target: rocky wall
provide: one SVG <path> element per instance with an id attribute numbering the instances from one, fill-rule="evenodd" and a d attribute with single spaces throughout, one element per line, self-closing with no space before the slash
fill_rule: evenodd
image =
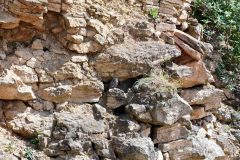
<path id="1" fill-rule="evenodd" d="M 214 78 L 205 63 L 213 49 L 212 45 L 202 41 L 202 27 L 197 20 L 190 17 L 191 0 L 126 0 L 48 0 L 0 0 L 0 118 L 1 126 L 0 135 L 3 139 L 0 143 L 0 159 L 8 157 L 12 159 L 22 158 L 33 159 L 67 159 L 76 160 L 99 159 L 144 160 L 225 159 L 239 159 L 239 131 L 240 116 L 228 106 L 224 105 L 222 101 L 227 98 L 226 92 L 214 86 Z M 159 13 L 156 19 L 151 18 L 149 11 L 155 7 Z M 15 143 L 16 147 L 12 150 L 12 145 L 11 140 Z M 227 128 L 229 123 L 234 124 L 231 129 Z"/>

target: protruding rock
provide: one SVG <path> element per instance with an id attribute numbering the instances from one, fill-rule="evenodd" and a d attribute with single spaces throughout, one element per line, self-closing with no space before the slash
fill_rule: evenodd
<path id="1" fill-rule="evenodd" d="M 176 36 L 180 39 L 186 43 L 194 49 L 203 54 L 209 54 L 212 50 L 214 48 L 210 48 L 210 46 L 205 44 L 205 43 L 198 40 L 193 37 L 192 36 L 185 33 L 181 31 L 176 29 L 177 30 L 174 30 L 175 37 Z"/>
<path id="2" fill-rule="evenodd" d="M 181 96 L 191 105 L 205 105 L 205 110 L 213 109 L 222 107 L 221 106 L 221 102 L 224 96 L 222 90 L 218 89 L 211 85 L 206 85 L 208 86 L 197 87 L 189 89 L 186 89 L 181 92 Z"/>
<path id="3" fill-rule="evenodd" d="M 21 66 L 17 66 L 15 65 L 11 67 L 11 69 L 15 74 L 21 78 L 24 83 L 37 83 L 38 81 L 38 77 L 35 71 L 31 68 L 26 66 L 26 65 Z"/>
<path id="4" fill-rule="evenodd" d="M 67 101 L 79 103 L 88 102 L 98 102 L 102 94 L 103 86 L 102 84 L 91 81 L 85 81 L 80 83 L 74 84 L 69 84 L 63 85 L 65 84 L 60 84 L 56 86 L 52 86 L 40 89 L 38 93 L 41 98 L 46 100 L 58 103 L 61 103 Z"/>
<path id="5" fill-rule="evenodd" d="M 132 88 L 128 95 L 130 104 L 126 108 L 127 112 L 135 117 L 136 119 L 141 121 L 159 125 L 170 125 L 174 123 L 183 116 L 189 114 L 192 110 L 191 106 L 177 94 L 175 89 L 174 83 L 171 83 L 162 73 L 158 74 L 156 73 L 152 73 L 152 78 L 151 76 L 146 78 L 140 79 Z"/>
<path id="6" fill-rule="evenodd" d="M 179 87 L 183 88 L 187 88 L 203 84 L 211 83 L 214 82 L 214 79 L 210 72 L 211 71 L 208 71 L 205 65 L 202 61 L 195 61 L 182 66 L 174 66 L 171 68 L 172 72 L 176 71 L 177 77 L 176 79 L 179 84 Z M 182 72 L 177 72 L 180 70 Z M 188 74 L 185 74 L 186 72 Z M 182 74 L 183 72 L 184 74 Z"/>
<path id="7" fill-rule="evenodd" d="M 103 79 L 104 80 L 109 80 L 113 78 L 118 78 L 121 80 L 125 80 L 131 78 L 137 77 L 148 73 L 154 65 L 157 65 L 162 63 L 173 58 L 181 55 L 181 53 L 175 46 L 171 45 L 162 45 L 157 42 L 150 41 L 148 42 L 136 42 L 132 44 L 127 43 L 123 44 L 116 45 L 107 49 L 104 53 L 99 54 L 92 62 L 93 65 L 96 70 Z"/>

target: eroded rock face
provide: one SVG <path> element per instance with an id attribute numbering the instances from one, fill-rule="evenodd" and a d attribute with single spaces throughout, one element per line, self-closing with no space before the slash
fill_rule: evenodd
<path id="1" fill-rule="evenodd" d="M 46 112 L 38 112 L 33 110 L 20 101 L 16 101 L 12 103 L 10 102 L 8 103 L 3 106 L 3 111 L 5 116 L 7 127 L 11 128 L 14 132 L 24 137 L 33 137 L 35 134 L 40 133 L 50 136 L 51 132 L 52 124 L 53 120 L 52 115 Z"/>
<path id="2" fill-rule="evenodd" d="M 130 78 L 134 78 L 143 75 L 148 74 L 154 65 L 158 65 L 164 62 L 173 58 L 181 55 L 180 51 L 174 46 L 170 45 L 162 45 L 157 42 L 151 41 L 153 42 L 137 42 L 133 44 L 127 44 L 129 43 L 124 44 L 116 45 L 107 49 L 104 53 L 100 53 L 100 54 L 96 56 L 92 63 L 93 67 L 96 69 L 97 73 L 101 76 L 103 80 L 109 80 L 113 78 L 117 78 L 120 80 L 125 80 Z"/>
<path id="3" fill-rule="evenodd" d="M 17 99 L 19 100 L 23 100 L 23 101 L 35 99 L 35 96 L 33 92 L 31 87 L 24 84 L 20 78 L 16 75 L 15 74 L 10 72 L 11 71 L 5 71 L 7 72 L 3 72 L 0 78 L 0 99 L 11 100 Z"/>
<path id="4" fill-rule="evenodd" d="M 66 100 L 72 102 L 78 103 L 91 102 L 98 102 L 102 94 L 103 86 L 101 83 L 98 83 L 90 81 L 86 81 L 86 82 L 79 83 L 73 84 L 75 83 L 66 84 L 62 84 L 60 83 L 54 86 L 52 86 L 40 89 L 38 93 L 39 97 L 40 97 L 43 99 L 54 102 L 59 103 L 65 102 Z"/>
<path id="5" fill-rule="evenodd" d="M 179 124 L 174 124 L 176 125 L 161 127 L 155 128 L 154 133 L 154 143 L 164 143 L 173 141 L 181 139 L 187 138 L 189 134 L 189 131 L 185 128 L 187 127 L 182 126 Z"/>

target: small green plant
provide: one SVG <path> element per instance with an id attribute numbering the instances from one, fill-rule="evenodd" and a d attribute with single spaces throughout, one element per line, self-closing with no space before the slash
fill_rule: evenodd
<path id="1" fill-rule="evenodd" d="M 138 81 L 137 84 L 141 86 L 142 85 L 147 85 L 152 92 L 153 90 L 153 94 L 157 92 L 173 92 L 177 90 L 178 84 L 172 80 L 170 76 L 165 72 L 161 70 L 153 70 L 148 77 L 143 78 Z"/>
<path id="2" fill-rule="evenodd" d="M 151 8 L 149 12 L 150 17 L 153 19 L 159 18 L 158 17 L 158 9 L 156 8 Z"/>
<path id="3" fill-rule="evenodd" d="M 239 83 L 236 75 L 239 75 L 240 71 L 240 15 L 239 17 L 240 9 L 240 0 L 194 0 L 193 7 L 193 16 L 199 20 L 203 24 L 204 28 L 204 35 L 206 39 L 212 42 L 213 40 L 215 41 L 224 42 L 225 46 L 214 46 L 219 49 L 217 50 L 222 56 L 222 61 L 219 65 L 216 71 L 217 76 L 225 83 L 227 87 L 233 90 L 235 84 Z"/>
<path id="4" fill-rule="evenodd" d="M 24 158 L 26 158 L 28 160 L 33 160 L 33 152 L 31 148 L 25 148 L 24 153 Z"/>

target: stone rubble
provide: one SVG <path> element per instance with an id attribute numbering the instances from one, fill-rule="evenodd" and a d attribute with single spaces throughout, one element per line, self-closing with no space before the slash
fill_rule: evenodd
<path id="1" fill-rule="evenodd" d="M 48 160 L 52 159 L 87 160 L 171 160 L 240 159 L 240 113 L 224 103 L 224 99 L 229 98 L 227 92 L 215 87 L 215 80 L 206 63 L 206 58 L 212 54 L 213 47 L 209 44 L 202 41 L 203 26 L 190 16 L 192 0 L 45 0 L 0 0 L 0 159 L 25 159 Z M 156 18 L 151 17 L 150 10 L 156 10 L 158 14 Z"/>

